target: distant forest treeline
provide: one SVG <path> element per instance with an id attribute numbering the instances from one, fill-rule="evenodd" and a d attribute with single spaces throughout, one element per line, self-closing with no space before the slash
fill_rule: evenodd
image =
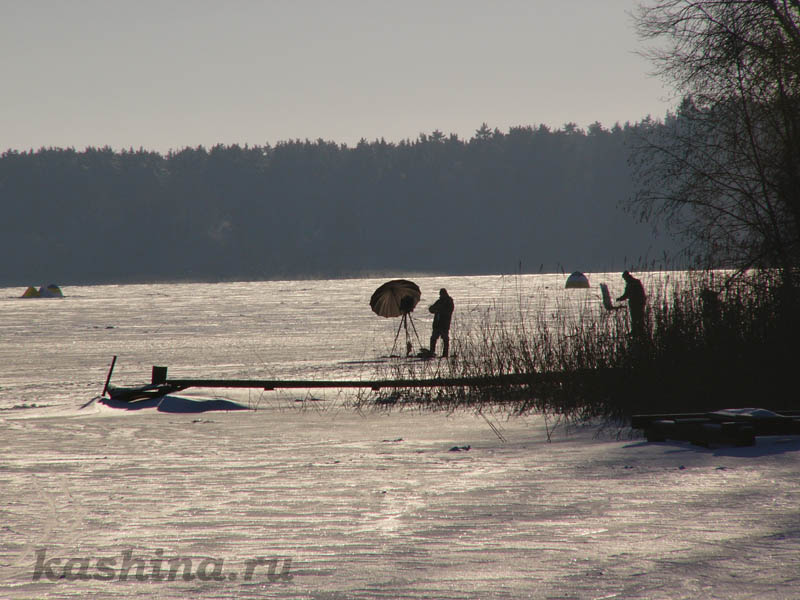
<path id="1" fill-rule="evenodd" d="M 30 152 L 6 151 L 0 158 L 0 201 L 3 211 L 0 239 L 6 259 L 0 273 L 0 285 L 28 285 L 180 280 L 200 281 L 429 273 L 474 274 L 548 271 L 613 270 L 636 266 L 676 247 L 673 241 L 654 237 L 649 225 L 639 223 L 618 206 L 632 194 L 627 149 L 640 124 L 605 129 L 597 123 L 584 131 L 571 123 L 556 131 L 545 127 L 515 127 L 504 133 L 483 125 L 469 141 L 435 132 L 412 141 L 389 143 L 379 140 L 350 147 L 323 140 L 289 141 L 261 147 L 223 146 L 188 148 L 165 155 L 145 150 L 117 152 L 109 148 L 45 149 Z"/>

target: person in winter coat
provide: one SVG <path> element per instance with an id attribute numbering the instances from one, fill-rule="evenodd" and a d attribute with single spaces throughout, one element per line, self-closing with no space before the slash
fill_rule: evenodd
<path id="1" fill-rule="evenodd" d="M 431 355 L 435 355 L 435 347 L 438 339 L 441 338 L 443 342 L 442 358 L 449 356 L 449 332 L 452 314 L 454 310 L 454 301 L 448 294 L 446 288 L 441 288 L 439 299 L 429 307 L 429 312 L 433 313 L 434 317 L 430 342 L 430 351 Z"/>
<path id="2" fill-rule="evenodd" d="M 645 314 L 646 296 L 643 285 L 640 280 L 634 277 L 626 270 L 623 272 L 622 276 L 626 283 L 625 291 L 616 301 L 627 300 L 631 322 L 632 335 L 638 336 L 645 332 Z"/>

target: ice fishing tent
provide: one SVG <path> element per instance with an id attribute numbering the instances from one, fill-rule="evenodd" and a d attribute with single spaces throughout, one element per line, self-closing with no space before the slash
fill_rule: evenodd
<path id="1" fill-rule="evenodd" d="M 568 277 L 565 286 L 566 289 L 584 288 L 589 288 L 590 284 L 588 278 L 582 273 L 578 271 L 575 271 Z"/>
<path id="2" fill-rule="evenodd" d="M 29 286 L 22 295 L 21 298 L 34 298 L 41 297 L 39 293 L 33 286 Z"/>
<path id="3" fill-rule="evenodd" d="M 40 297 L 49 298 L 63 298 L 63 293 L 59 286 L 51 284 L 46 287 L 43 286 L 39 288 L 38 293 Z"/>

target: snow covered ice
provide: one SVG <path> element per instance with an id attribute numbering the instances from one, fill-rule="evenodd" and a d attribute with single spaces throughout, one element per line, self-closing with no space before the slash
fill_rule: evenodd
<path id="1" fill-rule="evenodd" d="M 170 375 L 192 377 L 371 378 L 374 359 L 389 352 L 397 323 L 371 314 L 367 299 L 380 280 L 64 288 L 64 300 L 19 300 L 17 289 L 0 290 L 0 360 L 0 598 L 794 598 L 800 588 L 800 441 L 795 438 L 759 438 L 753 448 L 702 448 L 683 443 L 649 443 L 596 426 L 556 430 L 549 443 L 544 417 L 406 410 L 354 412 L 338 391 L 278 392 L 219 390 L 215 393 L 259 410 L 194 414 L 157 412 L 154 408 L 122 411 L 87 401 L 100 393 L 111 355 L 119 356 L 113 380 L 120 384 L 146 384 L 152 364 L 169 365 Z M 542 296 L 564 294 L 562 277 L 523 276 L 516 278 L 413 278 L 424 291 L 420 306 L 427 306 L 444 286 L 456 300 L 454 335 L 470 316 L 503 305 L 505 296 L 533 295 L 532 310 L 541 310 Z M 429 332 L 429 318 L 420 311 L 415 320 L 423 341 Z M 599 306 L 599 289 L 578 291 Z M 170 561 L 185 568 L 169 578 Z M 618 273 L 604 278 L 616 292 Z M 593 286 L 604 279 L 589 273 Z"/>

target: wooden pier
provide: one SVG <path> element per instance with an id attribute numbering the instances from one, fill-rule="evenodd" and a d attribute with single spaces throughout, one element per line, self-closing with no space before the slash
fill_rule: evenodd
<path id="1" fill-rule="evenodd" d="M 187 378 L 169 378 L 167 366 L 153 366 L 150 384 L 134 387 L 111 386 L 110 381 L 116 360 L 116 355 L 111 364 L 103 393 L 118 402 L 130 402 L 159 397 L 192 388 L 244 388 L 268 390 L 285 389 L 315 389 L 322 388 L 337 389 L 358 388 L 374 390 L 449 387 L 474 388 L 506 388 L 515 386 L 556 385 L 563 382 L 565 374 L 557 372 L 465 377 L 439 377 L 423 379 L 339 380 L 217 379 Z M 714 444 L 748 446 L 755 444 L 755 436 L 784 435 L 800 435 L 800 411 L 783 411 L 779 413 L 764 409 L 726 409 L 713 412 L 662 414 L 640 414 L 631 416 L 631 426 L 644 432 L 646 439 L 651 442 L 662 442 L 668 440 L 688 441 L 696 445 L 707 446 Z M 613 372 L 600 373 L 590 371 L 579 375 L 588 377 L 615 376 Z"/>
<path id="2" fill-rule="evenodd" d="M 323 388 L 340 389 L 357 388 L 370 389 L 376 391 L 387 388 L 415 388 L 458 387 L 475 388 L 515 386 L 556 381 L 560 379 L 560 374 L 514 374 L 490 376 L 413 379 L 353 380 L 285 380 L 263 379 L 222 379 L 172 378 L 168 377 L 168 367 L 153 366 L 150 384 L 134 387 L 122 387 L 109 384 L 116 357 L 114 357 L 106 382 L 104 393 L 114 400 L 128 402 L 171 394 L 191 388 L 243 388 L 260 389 L 269 391 L 279 389 L 314 389 Z"/>
<path id="3" fill-rule="evenodd" d="M 650 442 L 662 442 L 668 440 L 688 441 L 693 444 L 707 447 L 713 444 L 741 446 L 754 446 L 756 436 L 787 435 L 800 435 L 800 411 L 783 411 L 779 413 L 764 409 L 728 409 L 713 412 L 696 413 L 634 415 L 631 419 L 631 427 L 643 430 L 646 438 Z"/>

